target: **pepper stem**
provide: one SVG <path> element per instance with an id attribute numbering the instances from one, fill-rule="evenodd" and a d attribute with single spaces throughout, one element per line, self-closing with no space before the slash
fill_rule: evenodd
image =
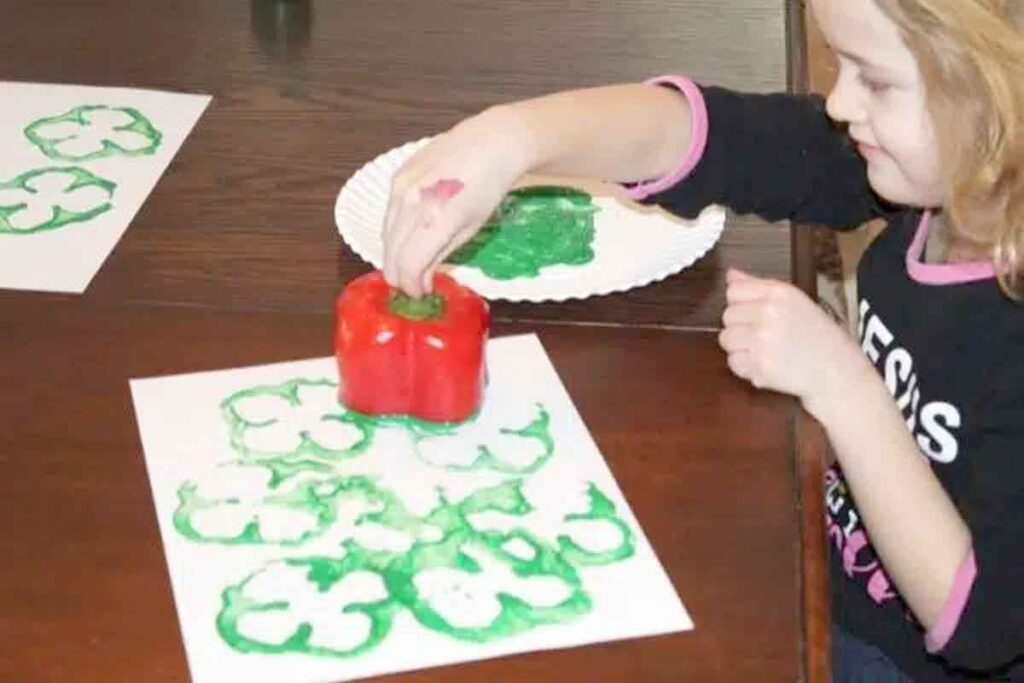
<path id="1" fill-rule="evenodd" d="M 413 298 L 400 291 L 396 291 L 391 294 L 388 304 L 390 312 L 401 317 L 412 320 L 434 320 L 440 318 L 444 312 L 445 302 L 444 298 L 435 292 L 418 298 Z"/>

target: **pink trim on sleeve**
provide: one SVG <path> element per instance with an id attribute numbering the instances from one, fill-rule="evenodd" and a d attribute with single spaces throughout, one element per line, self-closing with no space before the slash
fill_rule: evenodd
<path id="1" fill-rule="evenodd" d="M 977 569 L 975 555 L 972 548 L 956 573 L 952 587 L 939 617 L 925 635 L 925 643 L 927 651 L 933 654 L 943 649 L 948 643 L 955 631 L 969 596 L 977 574 Z"/>
<path id="2" fill-rule="evenodd" d="M 906 268 L 910 277 L 921 284 L 936 285 L 944 285 L 965 283 L 993 278 L 996 274 L 994 264 L 990 261 L 981 261 L 946 263 L 926 263 L 922 259 L 930 229 L 931 211 L 924 211 L 913 240 L 906 253 Z"/>
<path id="3" fill-rule="evenodd" d="M 708 128 L 708 115 L 704 98 L 699 88 L 691 79 L 681 76 L 667 75 L 650 79 L 644 83 L 654 85 L 671 85 L 682 93 L 687 99 L 691 113 L 691 128 L 689 148 L 676 168 L 662 177 L 632 185 L 626 185 L 627 194 L 632 199 L 639 200 L 651 195 L 665 190 L 680 182 L 691 173 L 702 157 L 707 144 Z"/>

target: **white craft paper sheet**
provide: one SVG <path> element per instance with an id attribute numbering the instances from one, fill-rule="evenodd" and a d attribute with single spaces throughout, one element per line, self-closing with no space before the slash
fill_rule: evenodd
<path id="1" fill-rule="evenodd" d="M 632 531 L 633 553 L 628 558 L 600 566 L 580 566 L 578 575 L 593 604 L 589 612 L 565 623 L 539 625 L 524 632 L 483 643 L 464 641 L 420 625 L 406 609 L 394 619 L 389 634 L 373 649 L 356 656 L 342 657 L 294 653 L 243 653 L 229 647 L 214 628 L 226 586 L 235 585 L 262 566 L 284 557 L 345 556 L 339 541 L 350 536 L 365 546 L 400 548 L 412 538 L 374 525 L 361 529 L 343 514 L 324 535 L 294 547 L 205 543 L 187 539 L 173 523 L 180 488 L 185 481 L 213 481 L 221 495 L 247 500 L 233 488 L 232 469 L 217 464 L 240 460 L 229 444 L 229 430 L 221 412 L 221 402 L 236 392 L 260 385 L 276 385 L 296 378 L 337 380 L 334 359 L 328 358 L 176 376 L 131 380 L 131 388 L 189 665 L 195 681 L 313 681 L 346 680 L 512 654 L 688 630 L 694 627 L 536 336 L 526 335 L 491 340 L 487 349 L 490 377 L 484 406 L 472 429 L 493 435 L 500 426 L 521 426 L 541 403 L 549 414 L 554 453 L 535 473 L 518 475 L 491 471 L 453 472 L 437 464 L 458 459 L 459 446 L 426 450 L 428 457 L 416 457 L 406 430 L 400 428 L 378 429 L 370 449 L 338 466 L 345 475 L 365 474 L 400 496 L 411 513 L 422 515 L 438 504 L 438 486 L 451 504 L 464 500 L 473 490 L 522 478 L 522 492 L 535 509 L 522 519 L 492 511 L 470 517 L 479 528 L 524 527 L 549 541 L 565 530 L 564 514 L 587 511 L 587 482 L 597 487 L 614 505 L 615 514 Z M 266 581 L 289 573 L 276 564 L 274 572 L 263 576 L 261 600 L 286 596 L 314 627 L 326 623 L 326 614 L 340 614 L 338 605 L 327 607 L 316 592 Z M 259 400 L 246 408 L 248 419 L 316 430 L 319 410 L 275 412 Z M 574 538 L 595 551 L 621 545 L 621 538 L 603 521 L 588 529 L 577 526 Z M 523 439 L 524 447 L 494 450 L 506 463 L 527 464 L 534 442 Z M 288 537 L 287 518 L 263 515 L 268 538 Z M 265 641 L 272 632 L 283 643 L 302 619 L 291 618 L 260 634 Z M 286 448 L 288 439 L 280 435 L 248 441 Z M 351 584 L 359 595 L 374 594 L 374 581 Z M 547 578 L 539 600 L 555 601 L 546 589 L 565 585 Z M 230 514 L 206 529 L 242 528 L 244 522 L 221 524 Z M 475 450 L 474 439 L 460 435 L 461 444 Z M 494 562 L 471 548 L 474 559 Z M 326 626 L 320 638 L 332 639 Z M 309 403 L 313 394 L 299 395 Z"/>
<path id="2" fill-rule="evenodd" d="M 0 234 L 0 288 L 78 293 L 84 291 L 124 232 L 210 101 L 209 96 L 120 88 L 9 82 L 0 82 L 0 150 L 0 183 L 8 182 L 28 171 L 45 168 L 77 166 L 118 185 L 110 199 L 111 209 L 85 222 L 71 223 L 52 230 L 27 234 Z M 162 134 L 160 145 L 152 155 L 110 157 L 81 161 L 54 160 L 49 158 L 25 136 L 25 128 L 34 121 L 64 114 L 82 105 L 104 105 L 112 107 L 131 107 L 142 113 Z"/>

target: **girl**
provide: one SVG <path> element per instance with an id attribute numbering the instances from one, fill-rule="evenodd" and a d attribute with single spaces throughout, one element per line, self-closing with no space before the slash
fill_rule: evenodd
<path id="1" fill-rule="evenodd" d="M 720 343 L 733 372 L 755 386 L 793 394 L 825 428 L 838 460 L 825 479 L 831 545 L 836 680 L 935 680 L 981 676 L 1024 681 L 1024 314 L 1024 92 L 1024 38 L 1020 23 L 1024 0 L 812 0 L 817 20 L 840 63 L 839 80 L 827 99 L 788 95 L 747 95 L 699 85 L 683 77 L 561 93 L 488 110 L 458 124 L 411 158 L 395 178 L 385 222 L 385 274 L 390 283 L 417 297 L 428 288 L 433 269 L 477 230 L 515 180 L 526 171 L 597 177 L 625 182 L 633 197 L 690 217 L 712 202 L 765 217 L 844 227 L 881 215 L 889 224 L 859 266 L 859 345 L 794 286 L 730 270 Z"/>

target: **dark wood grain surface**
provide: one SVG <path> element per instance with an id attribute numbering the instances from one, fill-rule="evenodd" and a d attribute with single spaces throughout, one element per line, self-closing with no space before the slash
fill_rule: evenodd
<path id="1" fill-rule="evenodd" d="M 637 79 L 670 71 L 750 90 L 778 90 L 786 88 L 785 13 L 781 3 L 769 0 L 669 2 L 665 1 L 541 0 L 519 3 L 424 0 L 318 2 L 254 0 L 116 2 L 112 0 L 5 0 L 5 13 L 18 19 L 18 30 L 0 32 L 2 79 L 145 87 L 213 94 L 213 102 L 85 296 L 86 301 L 161 302 L 232 309 L 325 312 L 341 283 L 368 267 L 341 244 L 333 219 L 333 202 L 343 182 L 362 164 L 395 145 L 436 133 L 488 105 L 571 87 Z M 716 326 L 721 311 L 724 265 L 735 264 L 765 275 L 789 277 L 788 226 L 735 218 L 715 251 L 692 267 L 666 281 L 626 293 L 557 305 L 498 304 L 498 317 L 704 327 Z"/>
<path id="2" fill-rule="evenodd" d="M 5 381 L 0 403 L 4 424 L 0 440 L 4 476 L 0 480 L 0 587 L 0 679 L 12 681 L 183 681 L 188 675 L 128 387 L 130 378 L 330 355 L 331 317 L 130 306 L 82 306 L 72 298 L 55 297 L 42 304 L 0 296 L 5 325 L 0 344 Z M 800 548 L 791 400 L 753 391 L 730 375 L 711 333 L 561 325 L 499 325 L 495 335 L 535 330 L 696 624 L 693 632 L 541 653 L 408 674 L 414 681 L 679 681 L 792 681 L 803 677 Z"/>

